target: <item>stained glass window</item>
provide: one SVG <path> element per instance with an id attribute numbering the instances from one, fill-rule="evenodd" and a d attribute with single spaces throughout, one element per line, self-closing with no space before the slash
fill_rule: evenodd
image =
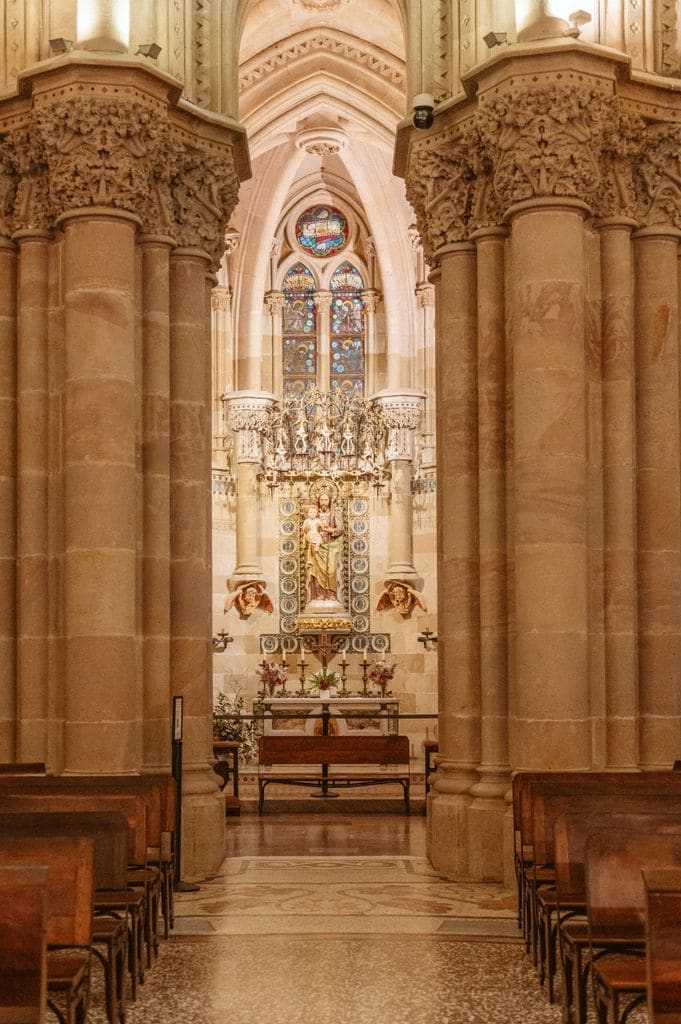
<path id="1" fill-rule="evenodd" d="M 364 284 L 361 274 L 350 262 L 345 261 L 335 270 L 330 283 L 332 298 L 330 316 L 331 376 L 331 389 L 340 388 L 363 394 L 365 367 L 365 307 L 362 295 Z"/>
<path id="2" fill-rule="evenodd" d="M 314 294 L 316 287 L 314 276 L 302 262 L 296 262 L 285 275 L 282 288 L 284 299 L 282 326 L 282 371 L 284 396 L 315 385 L 317 373 L 317 327 Z"/>
<path id="3" fill-rule="evenodd" d="M 299 218 L 296 224 L 296 236 L 298 243 L 305 252 L 316 257 L 327 257 L 338 253 L 346 246 L 348 239 L 348 221 L 339 210 L 331 206 L 315 206 L 307 209 Z"/>

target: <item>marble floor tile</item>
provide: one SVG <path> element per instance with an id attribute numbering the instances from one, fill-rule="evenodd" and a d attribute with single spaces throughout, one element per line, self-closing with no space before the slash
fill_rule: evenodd
<path id="1" fill-rule="evenodd" d="M 128 1005 L 126 1024 L 293 1024 L 498 1024 L 561 1024 L 560 1004 L 549 1006 L 521 942 L 515 915 L 515 895 L 499 885 L 452 882 L 436 873 L 425 856 L 425 821 L 377 815 L 332 819 L 293 815 L 288 821 L 228 821 L 228 856 L 216 876 L 201 883 L 198 892 L 176 894 L 176 927 L 147 976 L 137 1001 Z M 101 971 L 95 968 L 89 1024 L 104 1024 Z M 645 1024 L 645 1011 L 632 1018 L 630 1024 Z"/>

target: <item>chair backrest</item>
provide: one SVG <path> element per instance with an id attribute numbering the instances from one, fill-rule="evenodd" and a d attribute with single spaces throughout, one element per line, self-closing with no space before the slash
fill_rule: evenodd
<path id="1" fill-rule="evenodd" d="M 46 914 L 46 932 L 48 945 L 90 947 L 91 941 L 93 898 L 93 844 L 91 839 L 80 837 L 35 837 L 0 837 L 0 863 L 9 866 L 47 865 Z"/>
<path id="2" fill-rule="evenodd" d="M 642 873 L 644 868 L 681 866 L 681 830 L 664 832 L 613 830 L 594 832 L 587 838 L 585 860 L 586 899 L 589 928 L 597 930 L 642 924 L 644 916 L 645 894 Z"/>
<path id="3" fill-rule="evenodd" d="M 650 1024 L 681 1024 L 681 868 L 671 869 L 644 869 L 643 878 L 646 897 L 646 949 L 648 1004 L 648 1016 Z"/>
<path id="4" fill-rule="evenodd" d="M 101 792 L 88 793 L 74 792 L 67 786 L 63 788 L 42 789 L 38 787 L 27 789 L 21 786 L 11 790 L 0 787 L 0 813 L 8 811 L 52 812 L 118 811 L 124 815 L 128 824 L 128 859 L 131 864 L 142 865 L 146 862 L 146 806 L 143 794 L 128 793 L 124 794 Z"/>
<path id="5" fill-rule="evenodd" d="M 631 810 L 619 810 L 587 809 L 580 812 L 560 815 L 554 824 L 554 850 L 555 884 L 559 899 L 583 897 L 585 893 L 585 871 L 584 867 L 586 844 L 589 835 L 607 828 L 616 831 L 653 831 L 660 832 L 681 830 L 681 810 L 669 809 L 669 813 L 655 814 L 646 795 L 637 799 L 623 800 L 618 806 L 622 807 L 628 803 Z"/>
<path id="6" fill-rule="evenodd" d="M 91 811 L 75 812 L 18 812 L 4 812 L 0 817 L 0 836 L 84 836 L 92 839 L 94 851 L 94 889 L 121 890 L 127 887 L 128 839 L 128 821 L 119 811 L 102 812 Z"/>
<path id="7" fill-rule="evenodd" d="M 48 870 L 46 866 L 27 865 L 13 866 L 2 864 L 0 868 L 0 1010 L 20 1007 L 29 1009 L 31 1023 L 40 1024 L 45 1020 L 46 1008 L 46 900 Z"/>

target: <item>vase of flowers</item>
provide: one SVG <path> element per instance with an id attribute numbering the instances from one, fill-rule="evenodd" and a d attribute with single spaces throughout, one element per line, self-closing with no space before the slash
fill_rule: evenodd
<path id="1" fill-rule="evenodd" d="M 265 664 L 261 671 L 261 677 L 263 692 L 267 692 L 272 697 L 280 686 L 284 691 L 287 676 L 284 668 L 273 662 Z"/>
<path id="2" fill-rule="evenodd" d="M 377 662 L 371 668 L 368 674 L 369 679 L 373 685 L 377 685 L 380 689 L 381 697 L 385 697 L 388 692 L 387 687 L 394 677 L 395 665 L 390 665 L 383 662 Z"/>
<path id="3" fill-rule="evenodd" d="M 338 687 L 341 683 L 340 677 L 334 672 L 327 669 L 314 673 L 311 677 L 310 681 L 311 685 L 319 690 L 320 697 L 330 697 L 336 695 Z"/>

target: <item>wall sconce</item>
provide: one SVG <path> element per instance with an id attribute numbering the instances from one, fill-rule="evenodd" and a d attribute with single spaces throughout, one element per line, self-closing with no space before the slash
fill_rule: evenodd
<path id="1" fill-rule="evenodd" d="M 227 644 L 232 642 L 234 638 L 223 630 L 222 630 L 212 637 L 213 653 L 221 653 L 225 651 Z"/>
<path id="2" fill-rule="evenodd" d="M 490 31 L 482 38 L 486 45 L 491 51 L 496 45 L 501 45 L 507 42 L 507 33 Z"/>
<path id="3" fill-rule="evenodd" d="M 432 631 L 429 629 L 424 629 L 417 638 L 417 642 L 422 643 L 425 651 L 431 652 L 435 650 L 438 641 L 438 637 L 433 635 Z"/>
<path id="4" fill-rule="evenodd" d="M 52 53 L 57 54 L 67 53 L 73 49 L 73 41 L 61 37 L 49 39 L 49 46 Z"/>
<path id="5" fill-rule="evenodd" d="M 157 59 L 162 49 L 160 45 L 154 42 L 149 44 L 140 44 L 136 53 L 153 59 Z"/>

